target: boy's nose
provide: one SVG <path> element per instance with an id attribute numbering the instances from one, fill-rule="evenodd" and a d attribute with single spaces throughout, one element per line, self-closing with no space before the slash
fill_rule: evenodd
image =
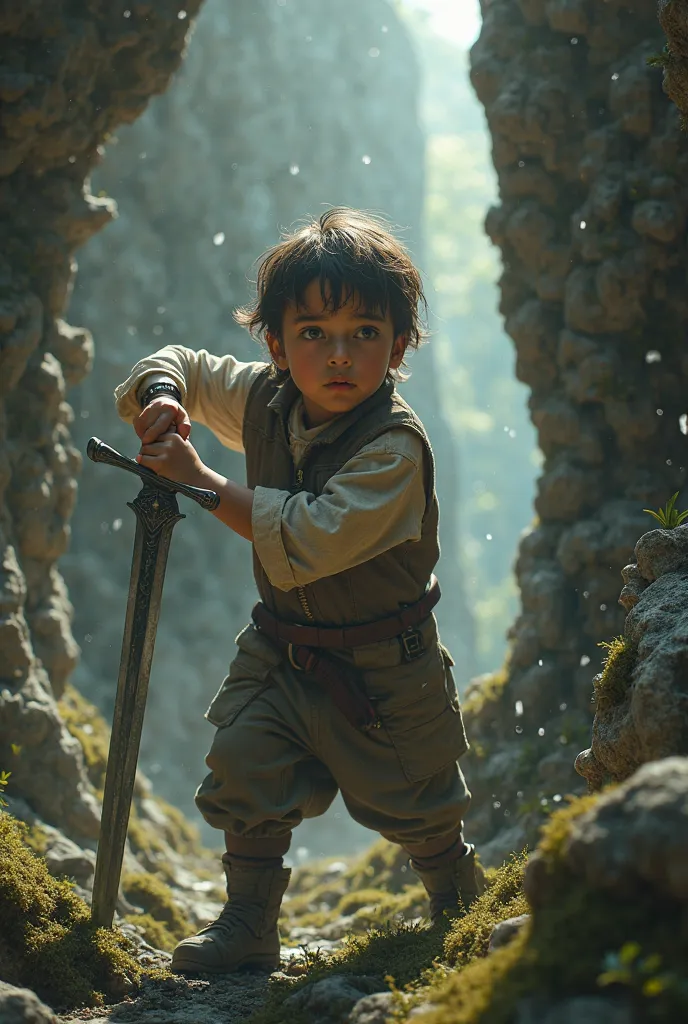
<path id="1" fill-rule="evenodd" d="M 350 364 L 351 359 L 347 344 L 344 340 L 335 340 L 331 348 L 328 362 L 332 365 Z"/>

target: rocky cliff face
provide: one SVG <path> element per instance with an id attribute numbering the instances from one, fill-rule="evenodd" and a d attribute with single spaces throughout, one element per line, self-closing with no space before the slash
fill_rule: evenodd
<path id="1" fill-rule="evenodd" d="M 181 20 L 178 5 L 167 0 L 103 10 L 100 4 L 84 1 L 69 5 L 43 2 L 3 6 L 0 19 L 3 60 L 0 88 L 3 109 L 0 139 L 0 228 L 4 249 L 0 261 L 0 766 L 12 774 L 12 790 L 21 793 L 47 822 L 59 822 L 66 831 L 91 839 L 97 834 L 99 811 L 85 776 L 80 745 L 65 730 L 54 704 L 76 662 L 78 649 L 71 632 L 72 607 L 56 564 L 67 548 L 80 459 L 71 436 L 72 410 L 65 400 L 66 391 L 91 369 L 93 350 L 91 335 L 60 320 L 73 284 L 75 249 L 112 219 L 114 207 L 109 199 L 91 195 L 84 181 L 99 158 L 103 141 L 118 125 L 138 118 L 152 95 L 163 91 L 180 61 L 189 24 L 200 3 L 192 0 Z"/>
<path id="2" fill-rule="evenodd" d="M 628 612 L 623 635 L 612 645 L 605 669 L 595 680 L 595 714 L 591 747 L 578 756 L 575 767 L 594 790 L 609 781 L 623 781 L 644 763 L 679 754 L 688 754 L 688 696 L 685 691 L 688 662 L 688 526 L 670 530 L 660 529 L 642 535 L 635 548 L 635 562 L 623 569 L 625 583 L 620 600 Z"/>
<path id="3" fill-rule="evenodd" d="M 664 68 L 664 78 L 663 83 L 665 91 L 681 111 L 684 127 L 688 124 L 688 9 L 684 3 L 677 3 L 672 0 L 660 0 L 658 5 L 660 22 L 667 38 L 663 54 L 655 56 L 653 63 Z"/>
<path id="4" fill-rule="evenodd" d="M 134 433 L 115 416 L 111 393 L 137 359 L 168 342 L 232 353 L 247 359 L 262 358 L 262 352 L 232 320 L 232 309 L 247 300 L 252 262 L 296 219 L 339 203 L 385 212 L 418 254 L 423 184 L 423 142 L 417 121 L 418 74 L 410 43 L 392 8 L 382 0 L 353 0 L 344 19 L 340 3 L 330 0 L 281 4 L 268 0 L 242 5 L 209 0 L 198 20 L 187 60 L 173 88 L 134 125 L 120 132 L 108 147 L 95 182 L 118 197 L 119 219 L 83 251 L 71 312 L 99 335 L 93 375 L 75 393 L 79 445 L 93 432 L 133 455 Z M 144 763 L 164 793 L 189 808 L 209 738 L 202 713 L 226 671 L 235 635 L 245 622 L 255 597 L 248 545 L 195 507 L 184 507 L 189 519 L 175 531 L 156 650 L 143 747 Z M 102 467 L 92 467 L 82 478 L 72 550 L 63 565 L 76 608 L 76 633 L 84 649 L 76 680 L 81 689 L 108 710 L 114 697 L 134 521 L 124 504 L 132 494 L 132 481 Z M 439 413 L 430 349 L 413 359 L 413 377 L 406 392 L 424 417 L 450 474 L 455 456 L 447 428 Z M 243 480 L 243 462 L 195 427 L 205 457 L 217 469 Z M 446 638 L 461 656 L 463 623 L 449 601 L 443 611 Z M 456 541 L 446 547 L 446 591 L 460 588 Z"/>
<path id="5" fill-rule="evenodd" d="M 471 770 L 479 813 L 473 824 L 480 835 L 502 833 L 507 847 L 524 833 L 510 823 L 575 787 L 570 746 L 584 735 L 591 710 L 591 680 L 600 659 L 597 643 L 620 633 L 624 616 L 617 603 L 618 577 L 647 521 L 641 512 L 685 487 L 688 456 L 686 441 L 686 244 L 688 148 L 676 108 L 661 91 L 661 72 L 645 63 L 664 44 L 654 1 L 638 0 L 591 5 L 581 0 L 498 0 L 483 5 L 484 26 L 472 54 L 472 81 L 486 110 L 500 190 L 500 204 L 488 213 L 486 231 L 502 251 L 501 310 L 517 353 L 516 375 L 531 388 L 530 409 L 545 459 L 535 502 L 537 521 L 520 546 L 516 567 L 523 608 L 512 630 L 507 671 L 472 691 L 474 752 Z"/>

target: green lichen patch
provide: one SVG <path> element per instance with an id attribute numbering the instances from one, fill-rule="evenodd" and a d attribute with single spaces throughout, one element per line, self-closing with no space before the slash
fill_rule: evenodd
<path id="1" fill-rule="evenodd" d="M 374 888 L 380 888 L 392 892 L 401 892 L 414 878 L 408 867 L 408 854 L 399 846 L 382 839 L 371 846 L 369 850 L 355 861 L 345 876 L 348 885 L 352 890 L 370 886 L 371 880 L 375 880 Z"/>
<path id="2" fill-rule="evenodd" d="M 487 707 L 492 705 L 500 699 L 509 677 L 506 665 L 498 671 L 482 676 L 472 682 L 467 688 L 462 705 L 464 715 L 467 721 L 478 716 Z"/>
<path id="3" fill-rule="evenodd" d="M 632 682 L 632 675 L 638 658 L 638 645 L 625 636 L 619 636 L 599 645 L 606 648 L 607 652 L 602 673 L 594 678 L 594 696 L 597 713 L 602 714 L 609 712 L 623 702 Z"/>
<path id="4" fill-rule="evenodd" d="M 127 919 L 142 929 L 145 939 L 156 948 L 171 951 L 180 940 L 194 932 L 193 927 L 175 901 L 171 890 L 162 879 L 149 873 L 126 873 L 122 879 L 122 890 L 128 901 L 146 912 L 141 915 L 130 915 Z"/>
<path id="5" fill-rule="evenodd" d="M 182 856 L 196 858 L 200 856 L 207 858 L 213 858 L 213 854 L 202 846 L 198 828 L 187 819 L 181 810 L 158 796 L 150 796 L 165 816 L 165 823 L 159 826 L 159 834 L 165 843 Z"/>
<path id="6" fill-rule="evenodd" d="M 57 880 L 50 875 L 44 861 L 31 852 L 25 844 L 25 827 L 5 813 L 1 813 L 0 821 L 0 976 L 9 983 L 32 988 L 43 999 L 55 1008 L 94 1005 L 120 998 L 141 979 L 141 968 L 130 952 L 127 938 L 116 930 L 97 929 L 91 924 L 88 907 L 74 892 L 69 883 Z"/>
<path id="7" fill-rule="evenodd" d="M 74 686 L 68 683 L 58 703 L 59 713 L 68 730 L 81 744 L 84 755 L 84 760 L 88 776 L 97 792 L 102 796 L 109 745 L 110 731 L 100 711 L 80 694 Z"/>
<path id="8" fill-rule="evenodd" d="M 48 846 L 48 833 L 40 824 L 37 823 L 25 826 L 22 838 L 25 845 L 35 854 L 40 857 L 44 856 Z"/>
<path id="9" fill-rule="evenodd" d="M 401 893 L 389 893 L 382 890 L 369 889 L 359 894 L 351 894 L 341 900 L 338 908 L 342 914 L 353 913 L 352 931 L 359 932 L 375 927 L 381 927 L 395 921 L 406 921 L 426 916 L 428 911 L 427 898 L 423 886 L 419 884 L 406 887 Z M 365 903 L 360 902 L 360 897 L 366 895 Z"/>
<path id="10" fill-rule="evenodd" d="M 428 910 L 426 893 L 419 883 L 408 887 L 400 893 L 391 893 L 382 889 L 366 889 L 345 893 L 331 908 L 321 903 L 319 909 L 302 913 L 294 912 L 290 901 L 287 905 L 287 910 L 280 922 L 287 938 L 290 928 L 295 925 L 320 929 L 333 924 L 341 917 L 351 917 L 348 927 L 349 931 L 356 934 L 374 927 L 384 926 L 391 923 L 425 916 Z"/>
<path id="11" fill-rule="evenodd" d="M 538 848 L 550 865 L 557 863 L 561 857 L 567 840 L 569 836 L 572 822 L 593 808 L 599 799 L 600 793 L 595 793 L 568 800 L 565 806 L 552 815 L 543 832 Z"/>
<path id="12" fill-rule="evenodd" d="M 289 942 L 289 932 L 294 926 L 321 929 L 333 924 L 341 917 L 354 917 L 348 927 L 355 933 L 394 921 L 424 916 L 427 912 L 427 901 L 424 890 L 408 865 L 408 855 L 400 847 L 385 840 L 379 840 L 369 850 L 354 860 L 346 870 L 332 870 L 336 862 L 332 859 L 314 862 L 296 870 L 289 888 L 288 897 L 283 905 L 280 923 L 284 938 Z"/>

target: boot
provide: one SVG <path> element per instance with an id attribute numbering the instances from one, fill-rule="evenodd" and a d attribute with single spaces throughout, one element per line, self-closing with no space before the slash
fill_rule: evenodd
<path id="1" fill-rule="evenodd" d="M 485 891 L 485 871 L 476 859 L 474 845 L 465 844 L 463 852 L 458 858 L 432 865 L 430 857 L 422 862 L 411 860 L 411 866 L 421 879 L 428 894 L 430 905 L 430 917 L 432 926 L 438 925 L 448 917 L 464 916 L 472 904 Z"/>
<path id="2" fill-rule="evenodd" d="M 173 953 L 171 967 L 173 971 L 201 973 L 230 973 L 247 967 L 275 970 L 280 966 L 280 941 L 277 922 L 282 899 L 289 882 L 290 870 L 278 867 L 267 867 L 264 862 L 246 863 L 225 853 L 223 860 L 227 881 L 228 900 L 218 919 L 194 935 L 178 944 Z"/>

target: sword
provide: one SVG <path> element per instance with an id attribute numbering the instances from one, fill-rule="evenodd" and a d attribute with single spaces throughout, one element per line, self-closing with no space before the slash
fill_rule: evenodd
<path id="1" fill-rule="evenodd" d="M 120 880 L 146 700 L 165 571 L 172 531 L 176 523 L 186 517 L 179 513 L 176 492 L 184 494 L 209 511 L 216 509 L 220 501 L 216 492 L 197 488 L 161 477 L 151 470 L 124 456 L 93 436 L 87 444 L 87 455 L 93 462 L 102 462 L 136 474 L 143 480 L 143 486 L 134 500 L 127 503 L 136 515 L 137 521 L 121 657 L 107 766 L 90 917 L 96 926 L 112 927 Z"/>

